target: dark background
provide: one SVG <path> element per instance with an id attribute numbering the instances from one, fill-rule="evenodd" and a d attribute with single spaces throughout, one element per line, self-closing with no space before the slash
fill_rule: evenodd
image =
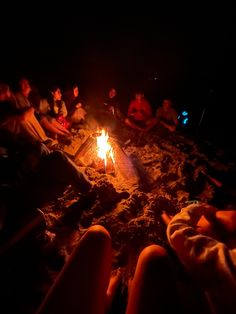
<path id="1" fill-rule="evenodd" d="M 57 3 L 52 10 L 36 2 L 25 8 L 6 8 L 1 20 L 1 80 L 7 81 L 14 87 L 18 77 L 25 76 L 42 90 L 55 83 L 63 87 L 72 82 L 76 82 L 80 85 L 81 94 L 92 105 L 100 102 L 104 99 L 109 88 L 115 85 L 120 96 L 122 108 L 125 112 L 136 88 L 143 88 L 154 109 L 159 106 L 163 97 L 172 97 L 175 106 L 178 110 L 187 109 L 190 113 L 192 131 L 212 139 L 230 149 L 234 149 L 235 119 L 234 111 L 235 101 L 234 89 L 235 57 L 235 18 L 232 4 L 226 2 L 219 4 L 213 2 L 201 5 L 192 3 L 189 8 L 167 3 L 166 8 L 156 7 L 147 12 L 145 3 L 134 5 L 138 12 L 127 13 L 124 9 L 118 10 L 117 3 L 112 3 L 107 7 L 108 13 L 94 10 L 94 14 L 66 2 L 61 4 Z M 198 125 L 204 108 L 205 112 L 200 127 Z"/>

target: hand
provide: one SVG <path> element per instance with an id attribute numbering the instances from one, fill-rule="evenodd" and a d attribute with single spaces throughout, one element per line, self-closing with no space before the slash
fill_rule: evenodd
<path id="1" fill-rule="evenodd" d="M 174 132 L 176 129 L 176 127 L 174 126 L 169 126 L 169 130 L 172 132 Z"/>
<path id="2" fill-rule="evenodd" d="M 82 107 L 82 104 L 81 103 L 77 103 L 75 107 L 77 108 L 77 109 Z"/>
<path id="3" fill-rule="evenodd" d="M 200 205 L 202 210 L 203 210 L 203 216 L 210 222 L 214 222 L 216 219 L 216 213 L 218 210 L 217 208 L 211 205 L 206 204 L 202 204 Z"/>
<path id="4" fill-rule="evenodd" d="M 166 213 L 167 212 L 163 210 L 162 214 L 161 215 L 162 220 L 167 227 L 169 223 L 173 217 L 173 216 L 170 215 Z"/>

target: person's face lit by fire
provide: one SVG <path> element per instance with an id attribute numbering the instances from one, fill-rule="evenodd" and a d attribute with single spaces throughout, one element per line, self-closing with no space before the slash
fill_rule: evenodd
<path id="1" fill-rule="evenodd" d="M 20 89 L 22 93 L 25 97 L 28 97 L 31 90 L 31 88 L 28 80 L 26 79 L 22 79 L 20 82 Z"/>
<path id="2" fill-rule="evenodd" d="M 136 93 L 135 95 L 135 99 L 139 102 L 141 102 L 144 97 L 144 94 L 142 93 Z"/>
<path id="3" fill-rule="evenodd" d="M 117 93 L 115 89 L 113 87 L 109 92 L 109 98 L 111 98 L 111 99 L 115 97 Z"/>
<path id="4" fill-rule="evenodd" d="M 11 99 L 12 95 L 10 88 L 7 84 L 0 84 L 0 101 L 3 101 Z"/>
<path id="5" fill-rule="evenodd" d="M 73 93 L 74 97 L 78 97 L 79 93 L 79 89 L 78 86 L 75 86 L 73 89 Z"/>
<path id="6" fill-rule="evenodd" d="M 165 111 L 167 111 L 171 108 L 172 104 L 170 100 L 169 99 L 165 99 L 167 100 L 164 100 L 162 106 Z"/>
<path id="7" fill-rule="evenodd" d="M 52 92 L 53 97 L 54 101 L 60 101 L 62 97 L 62 96 L 61 92 L 59 88 L 56 89 L 56 90 Z"/>

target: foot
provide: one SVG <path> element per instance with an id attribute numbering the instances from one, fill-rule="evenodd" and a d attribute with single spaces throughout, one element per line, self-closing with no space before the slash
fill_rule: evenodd
<path id="1" fill-rule="evenodd" d="M 115 273 L 111 275 L 109 285 L 107 291 L 107 310 L 109 310 L 111 308 L 112 302 L 116 293 L 121 282 L 122 277 L 122 273 L 120 268 L 118 268 L 116 272 L 117 273 Z"/>

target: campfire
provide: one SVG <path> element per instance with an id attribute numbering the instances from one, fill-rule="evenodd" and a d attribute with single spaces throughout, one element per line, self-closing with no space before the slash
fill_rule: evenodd
<path id="1" fill-rule="evenodd" d="M 115 163 L 114 152 L 113 154 L 113 149 L 110 142 L 108 141 L 109 137 L 108 133 L 103 129 L 102 128 L 101 135 L 97 137 L 97 145 L 98 155 L 104 162 L 104 169 L 106 173 L 107 161 L 108 163 L 109 159 L 111 160 L 113 164 Z"/>
<path id="2" fill-rule="evenodd" d="M 77 165 L 84 167 L 90 167 L 101 173 L 115 177 L 122 185 L 126 183 L 130 186 L 133 185 L 137 185 L 139 180 L 136 170 L 130 158 L 128 157 L 120 146 L 116 139 L 110 137 L 106 130 L 102 129 L 102 130 L 90 135 L 80 147 L 75 157 L 75 161 Z"/>

